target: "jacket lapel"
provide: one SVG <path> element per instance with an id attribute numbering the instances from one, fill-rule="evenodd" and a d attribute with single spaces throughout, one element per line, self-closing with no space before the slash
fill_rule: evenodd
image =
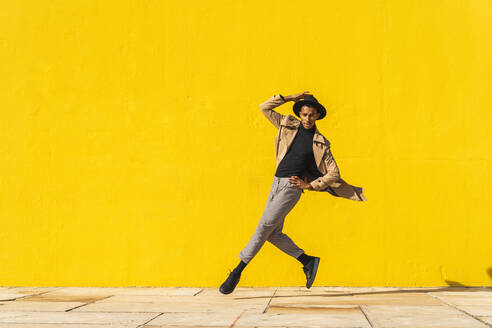
<path id="1" fill-rule="evenodd" d="M 326 143 L 325 145 L 325 140 L 318 130 L 317 126 L 313 137 L 313 152 L 316 164 L 316 165 L 319 169 L 321 161 L 325 152 L 325 150 L 327 147 Z"/>
<path id="2" fill-rule="evenodd" d="M 279 133 L 282 133 L 281 138 L 280 136 L 279 161 L 285 155 L 287 151 L 294 139 L 300 125 L 300 121 L 291 115 L 287 115 L 282 119 L 280 123 L 281 127 Z"/>

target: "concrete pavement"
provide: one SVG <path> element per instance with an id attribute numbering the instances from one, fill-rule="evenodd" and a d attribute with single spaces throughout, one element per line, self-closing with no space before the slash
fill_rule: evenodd
<path id="1" fill-rule="evenodd" d="M 415 328 L 432 327 L 448 328 L 492 327 L 492 287 L 424 287 L 420 288 L 376 287 L 313 287 L 309 289 L 302 287 L 282 287 L 260 288 L 237 287 L 233 294 L 223 295 L 215 288 L 170 288 L 148 287 L 109 288 L 97 287 L 0 287 L 0 327 L 19 328 L 59 328 L 146 327 L 150 328 L 163 327 L 324 327 L 350 328 L 361 327 L 367 328 L 376 327 L 392 328 L 407 327 Z"/>

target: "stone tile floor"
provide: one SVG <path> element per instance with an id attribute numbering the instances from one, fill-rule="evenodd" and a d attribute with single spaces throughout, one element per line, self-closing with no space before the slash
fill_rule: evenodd
<path id="1" fill-rule="evenodd" d="M 374 287 L 313 287 L 309 289 L 302 287 L 283 287 L 259 288 L 237 287 L 233 294 L 223 295 L 215 288 L 169 288 L 147 287 L 115 288 L 91 287 L 0 287 L 0 327 L 19 328 L 57 328 L 158 327 L 333 327 L 341 328 L 370 327 L 398 328 L 403 327 L 419 328 L 430 327 L 449 328 L 492 327 L 492 287 L 424 287 L 420 288 Z"/>

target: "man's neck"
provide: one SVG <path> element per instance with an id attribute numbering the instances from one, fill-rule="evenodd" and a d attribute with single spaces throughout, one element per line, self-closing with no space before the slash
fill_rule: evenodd
<path id="1" fill-rule="evenodd" d="M 302 123 L 300 125 L 302 129 L 304 129 L 306 131 L 314 133 L 316 129 L 316 125 L 314 124 L 311 128 L 307 129 L 304 127 Z"/>

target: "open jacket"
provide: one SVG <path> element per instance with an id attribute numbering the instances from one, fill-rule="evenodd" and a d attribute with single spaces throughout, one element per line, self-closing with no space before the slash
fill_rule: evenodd
<path id="1" fill-rule="evenodd" d="M 337 197 L 341 197 L 357 201 L 367 201 L 363 193 L 363 188 L 350 185 L 341 178 L 338 167 L 330 149 L 330 142 L 320 133 L 316 127 L 313 139 L 313 152 L 316 165 L 306 169 L 301 177 L 304 181 L 309 182 L 315 191 L 326 191 L 332 195 Z M 275 139 L 276 169 L 284 157 L 293 141 L 301 122 L 294 115 L 282 115 L 272 109 L 286 102 L 279 95 L 275 95 L 259 105 L 262 112 L 271 123 L 279 130 Z"/>

